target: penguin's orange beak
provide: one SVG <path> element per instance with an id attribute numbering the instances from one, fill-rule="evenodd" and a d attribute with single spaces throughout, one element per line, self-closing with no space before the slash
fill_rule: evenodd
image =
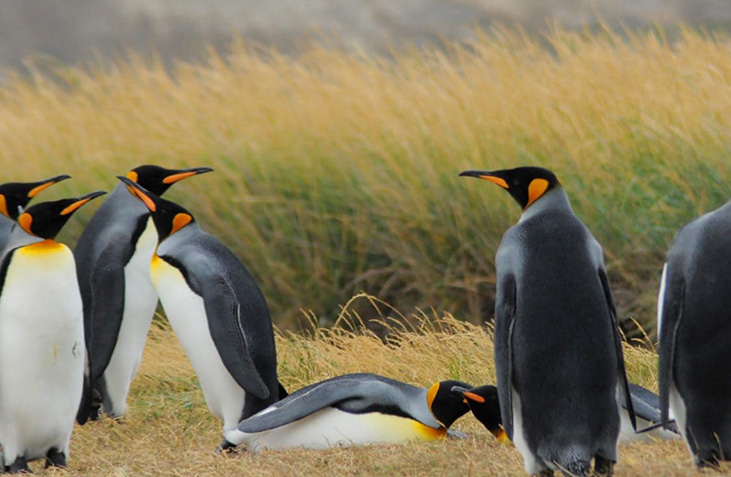
<path id="1" fill-rule="evenodd" d="M 509 187 L 508 183 L 502 178 L 492 174 L 488 171 L 479 171 L 472 170 L 468 171 L 465 171 L 459 174 L 459 176 L 463 176 L 474 177 L 491 182 L 507 190 Z"/>

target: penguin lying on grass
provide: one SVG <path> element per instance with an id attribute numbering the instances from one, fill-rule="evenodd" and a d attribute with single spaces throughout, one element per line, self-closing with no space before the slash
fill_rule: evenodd
<path id="1" fill-rule="evenodd" d="M 84 310 L 85 341 L 88 352 L 89 367 L 85 382 L 85 393 L 76 420 L 83 425 L 87 419 L 97 419 L 101 405 L 107 415 L 118 419 L 125 413 L 127 395 L 140 363 L 146 339 L 158 300 L 150 276 L 150 264 L 158 239 L 149 211 L 141 202 L 130 195 L 121 182 L 97 210 L 80 236 L 74 251 Z M 174 184 L 184 179 L 211 171 L 208 167 L 185 169 L 168 169 L 153 165 L 142 165 L 131 170 L 125 175 L 159 196 Z"/>
<path id="2" fill-rule="evenodd" d="M 680 431 L 697 466 L 716 466 L 719 460 L 731 460 L 731 200 L 723 206 L 692 221 L 678 232 L 667 254 L 658 298 L 659 384 L 663 424 L 669 422 L 669 411 L 674 414 Z"/>
<path id="3" fill-rule="evenodd" d="M 10 235 L 10 231 L 15 224 L 16 220 L 30 200 L 42 191 L 51 186 L 71 177 L 67 175 L 59 175 L 42 181 L 22 183 L 17 182 L 7 183 L 0 185 L 0 256 L 4 250 Z"/>
<path id="4" fill-rule="evenodd" d="M 159 237 L 159 244 L 151 265 L 151 277 L 168 319 L 196 372 L 209 409 L 223 421 L 224 440 L 221 444 L 221 450 L 233 446 L 227 436 L 236 429 L 239 422 L 277 401 L 287 394 L 277 381 L 277 365 L 273 328 L 266 300 L 246 268 L 230 250 L 213 236 L 202 231 L 190 213 L 177 204 L 158 197 L 126 177 L 118 177 L 128 188 L 129 192 L 143 202 L 150 212 Z"/>
<path id="5" fill-rule="evenodd" d="M 249 451 L 256 452 L 266 449 L 275 450 L 295 448 L 321 449 L 339 446 L 366 445 L 380 443 L 401 443 L 415 441 L 429 441 L 444 438 L 453 422 L 470 410 L 462 394 L 452 391 L 453 387 L 470 388 L 468 384 L 456 381 L 437 382 L 428 389 L 414 386 L 378 375 L 366 373 L 358 373 L 335 377 L 303 388 L 241 422 L 236 429 L 227 434 L 227 439 L 236 445 L 244 444 Z"/>
<path id="6" fill-rule="evenodd" d="M 76 198 L 40 203 L 29 208 L 18 217 L 18 223 L 13 229 L 0 265 L 0 443 L 3 449 L 3 471 L 14 473 L 28 471 L 28 461 L 45 458 L 47 466 L 65 466 L 69 451 L 69 444 L 82 390 L 85 352 L 84 347 L 82 306 L 73 256 L 68 247 L 55 241 L 54 237 L 77 209 L 105 192 L 95 192 Z"/>
<path id="7" fill-rule="evenodd" d="M 522 455 L 526 471 L 531 474 L 551 475 L 555 469 L 567 475 L 588 476 L 594 459 L 594 473 L 609 476 L 617 459 L 617 444 L 620 427 L 619 411 L 622 393 L 626 396 L 631 422 L 635 425 L 627 381 L 616 312 L 600 245 L 572 210 L 566 193 L 555 175 L 547 169 L 534 166 L 494 171 L 465 171 L 459 175 L 487 180 L 506 190 L 522 207 L 521 219 L 504 233 L 496 255 L 495 362 L 503 425 L 506 432 Z"/>
<path id="8" fill-rule="evenodd" d="M 619 439 L 620 443 L 635 441 L 645 441 L 653 439 L 680 439 L 680 433 L 672 422 L 668 430 L 661 428 L 659 397 L 651 391 L 633 383 L 629 383 L 632 402 L 638 421 L 641 425 L 639 430 L 635 432 L 631 425 L 625 400 L 622 404 L 621 415 L 622 424 Z M 503 429 L 497 388 L 491 384 L 470 389 L 454 386 L 451 391 L 460 392 L 467 400 L 473 414 L 487 429 L 492 434 L 501 442 L 509 441 Z"/>

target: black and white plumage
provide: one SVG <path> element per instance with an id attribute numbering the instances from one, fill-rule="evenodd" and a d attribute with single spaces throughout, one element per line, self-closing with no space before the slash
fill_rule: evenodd
<path id="1" fill-rule="evenodd" d="M 202 230 L 190 213 L 175 203 L 159 198 L 127 178 L 119 177 L 130 190 L 150 210 L 160 241 L 151 266 L 151 277 L 166 314 L 196 372 L 209 409 L 224 422 L 224 436 L 241 421 L 280 399 L 285 394 L 277 379 L 277 364 L 272 322 L 265 298 L 250 273 L 235 255 L 216 238 Z M 229 447 L 230 443 L 223 441 L 223 448 Z"/>
<path id="2" fill-rule="evenodd" d="M 521 453 L 528 473 L 548 473 L 559 469 L 568 474 L 588 475 L 594 458 L 596 474 L 610 474 L 617 459 L 617 444 L 620 427 L 620 395 L 629 397 L 616 313 L 600 245 L 573 212 L 566 194 L 555 175 L 550 170 L 534 167 L 495 171 L 467 171 L 459 174 L 488 180 L 507 190 L 523 209 L 520 221 L 505 232 L 496 255 L 495 356 L 498 388 L 503 424 L 508 435 Z"/>
<path id="3" fill-rule="evenodd" d="M 3 471 L 25 472 L 29 461 L 45 458 L 47 466 L 65 466 L 75 417 L 82 391 L 84 360 L 82 305 L 72 253 L 68 247 L 55 241 L 56 234 L 77 209 L 104 192 L 97 192 L 76 198 L 40 203 L 29 208 L 18 217 L 18 224 L 13 229 L 0 264 L 0 443 L 3 449 Z"/>
<path id="4" fill-rule="evenodd" d="M 678 232 L 667 254 L 658 300 L 659 371 L 661 408 L 663 412 L 663 422 L 668 423 L 669 412 L 673 412 L 679 429 L 697 466 L 715 465 L 719 460 L 731 460 L 731 347 L 731 252 L 731 201 L 721 207 L 692 221 Z"/>
<path id="5" fill-rule="evenodd" d="M 89 359 L 84 397 L 76 420 L 82 424 L 89 418 L 96 419 L 101 406 L 108 416 L 119 418 L 126 412 L 126 402 L 131 383 L 136 374 L 158 298 L 150 279 L 150 263 L 158 241 L 157 233 L 147 208 L 130 194 L 121 182 L 95 213 L 80 237 L 74 250 L 78 276 L 84 307 L 85 340 Z M 143 165 L 128 171 L 127 177 L 138 182 L 159 196 L 178 181 L 213 170 L 205 167 L 186 169 L 169 169 L 153 165 Z"/>
<path id="6" fill-rule="evenodd" d="M 249 451 L 256 452 L 266 449 L 275 450 L 295 448 L 322 449 L 329 447 L 427 441 L 444 438 L 453 422 L 470 410 L 462 395 L 451 391 L 453 386 L 470 387 L 459 381 L 444 381 L 436 383 L 429 388 L 422 388 L 371 373 L 357 373 L 335 377 L 303 388 L 241 422 L 235 430 L 228 433 L 227 439 L 238 445 L 243 443 Z"/>

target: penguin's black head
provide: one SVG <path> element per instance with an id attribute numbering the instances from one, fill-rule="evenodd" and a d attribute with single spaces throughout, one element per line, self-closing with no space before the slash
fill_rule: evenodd
<path id="1" fill-rule="evenodd" d="M 103 191 L 96 191 L 76 198 L 64 199 L 39 203 L 30 207 L 18 217 L 17 221 L 20 226 L 27 232 L 38 237 L 46 239 L 53 239 L 65 224 L 74 212 L 87 203 L 97 197 L 107 193 Z"/>
<path id="2" fill-rule="evenodd" d="M 470 389 L 459 386 L 453 386 L 451 390 L 460 394 L 465 398 L 475 418 L 485 426 L 489 432 L 493 434 L 500 442 L 505 442 L 508 438 L 503 428 L 498 396 L 497 387 L 490 385 L 485 385 Z"/>
<path id="3" fill-rule="evenodd" d="M 159 196 L 163 195 L 171 185 L 183 179 L 200 174 L 213 171 L 211 167 L 202 167 L 186 169 L 168 169 L 154 165 L 143 165 L 130 170 L 126 175 L 126 177 L 156 195 Z"/>
<path id="4" fill-rule="evenodd" d="M 554 174 L 550 170 L 538 167 L 519 167 L 519 168 L 494 171 L 477 171 L 475 170 L 465 171 L 459 174 L 461 176 L 467 176 L 480 178 L 494 183 L 507 190 L 511 195 L 520 205 L 523 210 L 527 209 L 531 205 L 549 191 L 556 187 L 560 187 L 560 183 Z"/>
<path id="5" fill-rule="evenodd" d="M 124 182 L 131 194 L 141 200 L 150 212 L 159 236 L 159 241 L 162 241 L 178 231 L 195 220 L 189 212 L 179 205 L 173 202 L 163 199 L 147 190 L 140 185 L 123 176 L 117 176 L 123 182 Z"/>
<path id="6" fill-rule="evenodd" d="M 42 181 L 22 183 L 17 182 L 7 183 L 0 185 L 0 213 L 16 221 L 25 207 L 32 198 L 45 189 L 63 180 L 70 178 L 70 175 L 59 175 Z"/>
<path id="7" fill-rule="evenodd" d="M 459 418 L 469 411 L 470 408 L 463 395 L 458 392 L 453 392 L 452 388 L 456 386 L 467 388 L 471 388 L 471 385 L 458 381 L 449 380 L 436 383 L 429 388 L 427 395 L 427 403 L 435 419 L 446 429 L 447 429 Z"/>

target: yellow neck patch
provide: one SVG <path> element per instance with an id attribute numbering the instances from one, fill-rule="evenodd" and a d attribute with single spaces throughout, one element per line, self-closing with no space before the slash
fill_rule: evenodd
<path id="1" fill-rule="evenodd" d="M 531 181 L 528 188 L 528 201 L 525 207 L 526 208 L 528 207 L 545 193 L 550 183 L 545 179 L 539 178 Z"/>
<path id="2" fill-rule="evenodd" d="M 57 251 L 64 246 L 52 239 L 47 239 L 30 245 L 28 245 L 22 248 L 22 253 L 38 254 L 51 253 Z"/>
<path id="3" fill-rule="evenodd" d="M 429 441 L 439 439 L 446 437 L 447 433 L 447 429 L 442 427 L 438 428 L 434 428 L 425 425 L 418 421 L 413 421 L 415 427 L 420 439 L 425 441 Z"/>
<path id="4" fill-rule="evenodd" d="M 0 212 L 4 215 L 9 217 L 6 200 L 5 196 L 2 194 L 0 194 Z"/>

